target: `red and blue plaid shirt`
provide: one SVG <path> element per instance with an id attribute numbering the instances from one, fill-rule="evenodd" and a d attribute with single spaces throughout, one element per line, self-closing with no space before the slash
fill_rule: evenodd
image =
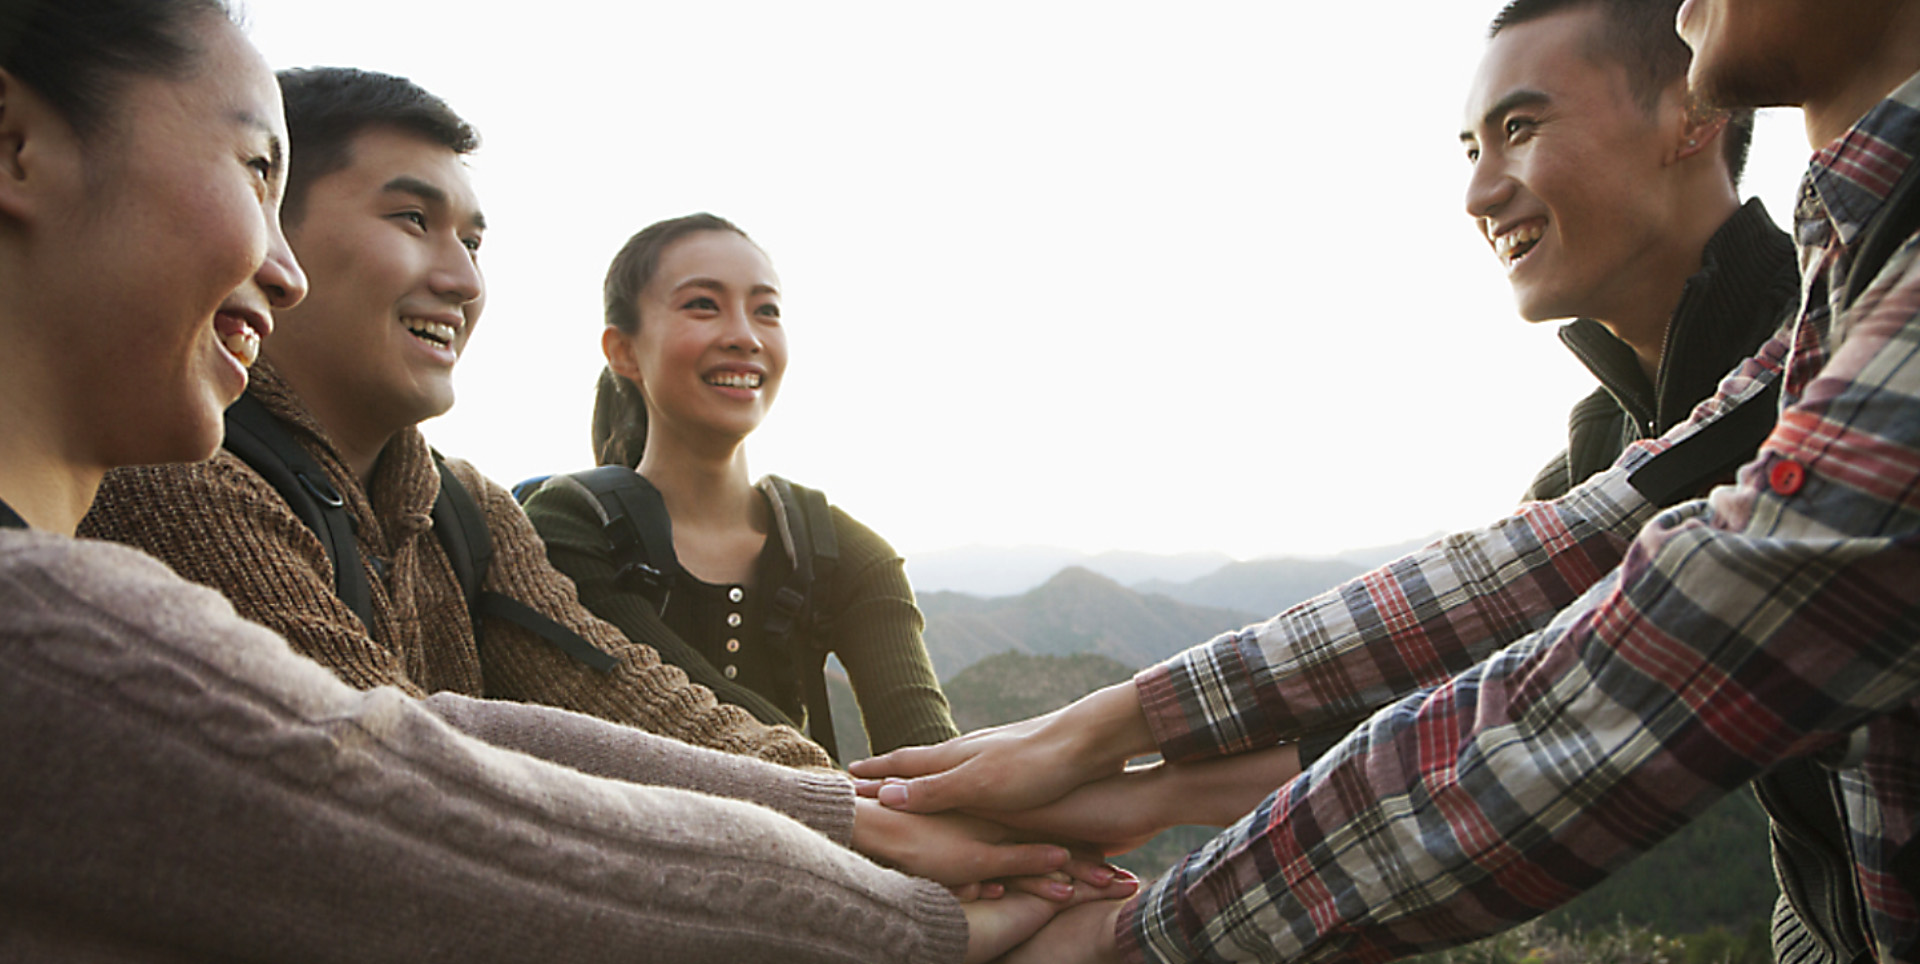
<path id="1" fill-rule="evenodd" d="M 1616 466 L 1555 502 L 1531 504 L 1487 530 L 1452 537 L 1259 624 L 1208 642 L 1138 676 L 1141 698 L 1164 754 L 1178 760 L 1238 752 L 1342 726 L 1357 730 L 1253 812 L 1137 896 L 1120 919 L 1122 949 L 1134 960 L 1383 960 L 1489 935 L 1569 900 L 1780 760 L 1811 754 L 1836 762 L 1869 936 L 1880 959 L 1913 960 L 1920 951 L 1920 906 L 1893 874 L 1920 861 L 1920 845 L 1906 851 L 1920 817 L 1920 365 L 1920 241 L 1909 239 L 1849 309 L 1837 303 L 1862 232 L 1920 148 L 1920 77 L 1915 77 L 1814 158 L 1795 214 L 1804 283 L 1801 315 L 1672 433 L 1631 447 Z M 1757 458 L 1707 498 L 1657 513 L 1625 480 L 1632 470 L 1774 380 L 1782 383 L 1781 417 Z"/>

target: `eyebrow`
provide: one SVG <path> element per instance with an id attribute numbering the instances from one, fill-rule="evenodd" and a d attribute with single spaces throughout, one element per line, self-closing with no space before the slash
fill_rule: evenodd
<path id="1" fill-rule="evenodd" d="M 1502 117 L 1517 108 L 1542 104 L 1551 100 L 1550 96 L 1543 91 L 1532 89 L 1521 89 L 1509 93 L 1503 97 L 1488 110 L 1481 120 L 1482 126 L 1491 127 Z M 1477 136 L 1472 130 L 1463 130 L 1459 136 L 1462 141 L 1474 140 Z"/>
<path id="2" fill-rule="evenodd" d="M 249 111 L 239 110 L 230 115 L 233 121 L 243 126 L 256 129 L 267 136 L 269 163 L 276 171 L 284 170 L 286 157 L 285 147 L 282 139 L 274 128 L 263 119 Z"/>
<path id="3" fill-rule="evenodd" d="M 718 280 L 705 278 L 695 278 L 681 283 L 673 290 L 677 292 L 687 288 L 696 288 L 721 292 L 726 291 L 726 285 Z M 747 292 L 750 296 L 764 294 L 779 295 L 778 290 L 772 286 L 763 284 L 757 284 L 750 287 Z"/>
<path id="4" fill-rule="evenodd" d="M 411 175 L 400 175 L 386 182 L 380 190 L 384 193 L 401 193 L 413 195 L 430 204 L 445 206 L 451 202 L 448 193 L 438 186 Z M 472 226 L 482 231 L 487 227 L 483 212 L 475 211 L 472 218 Z"/>

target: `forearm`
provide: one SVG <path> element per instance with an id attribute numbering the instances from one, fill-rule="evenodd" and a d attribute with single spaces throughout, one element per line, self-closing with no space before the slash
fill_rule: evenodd
<path id="1" fill-rule="evenodd" d="M 836 589 L 822 642 L 838 655 L 859 698 L 861 712 L 873 754 L 883 753 L 901 746 L 935 744 L 959 734 L 923 641 L 924 618 L 915 603 L 898 556 L 888 555 L 859 570 L 843 574 L 844 583 Z"/>
<path id="2" fill-rule="evenodd" d="M 741 802 L 594 778 L 464 737 L 391 689 L 355 693 L 220 602 L 125 554 L 91 557 L 79 574 L 113 573 L 105 587 L 76 586 L 55 560 L 29 559 L 0 546 L 0 605 L 10 616 L 0 643 L 0 729 L 18 751 L 0 756 L 0 811 L 7 815 L 10 860 L 0 863 L 0 905 L 18 909 L 0 947 L 58 946 L 63 932 L 35 922 L 87 920 L 93 946 L 129 949 L 191 945 L 210 958 L 267 959 L 305 935 L 359 949 L 370 962 L 445 956 L 478 963 L 522 959 L 528 947 L 554 948 L 573 961 L 632 960 L 636 955 L 697 962 L 788 958 L 803 948 L 833 961 L 959 961 L 967 936 L 959 907 L 943 889 L 877 867 L 777 813 Z M 848 914 L 874 921 L 871 927 L 847 928 Z"/>
<path id="3" fill-rule="evenodd" d="M 451 694 L 437 694 L 421 702 L 423 707 L 460 731 L 492 745 L 524 753 L 592 775 L 643 785 L 679 788 L 758 804 L 788 815 L 843 845 L 851 841 L 853 798 L 850 782 L 836 771 L 787 767 L 700 747 L 571 712 L 516 703 L 473 699 Z"/>

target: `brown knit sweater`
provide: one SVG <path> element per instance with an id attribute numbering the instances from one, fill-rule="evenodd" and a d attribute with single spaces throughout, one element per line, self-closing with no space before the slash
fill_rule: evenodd
<path id="1" fill-rule="evenodd" d="M 556 709 L 443 695 L 416 701 L 389 687 L 357 692 L 234 612 L 218 595 L 180 580 L 149 558 L 120 546 L 14 530 L 0 532 L 0 879 L 0 961 L 514 962 L 953 962 L 961 959 L 968 930 L 957 902 L 940 886 L 879 868 L 839 845 L 851 835 L 852 795 L 845 777 L 716 753 Z"/>
<path id="2" fill-rule="evenodd" d="M 220 589 L 243 616 L 281 633 L 297 652 L 322 663 L 355 688 L 392 685 L 415 697 L 441 691 L 566 708 L 700 745 L 795 766 L 830 766 L 824 751 L 791 728 L 762 725 L 740 708 L 718 703 L 712 693 L 581 606 L 571 582 L 549 565 L 543 544 L 509 493 L 457 459 L 447 463 L 482 507 L 496 550 L 483 587 L 507 595 L 560 622 L 621 661 L 610 675 L 586 667 L 520 626 L 489 618 L 477 644 L 458 579 L 430 525 L 440 479 L 423 436 L 409 427 L 388 443 L 365 490 L 288 385 L 265 364 L 256 367 L 249 389 L 317 460 L 348 504 L 372 597 L 373 625 L 367 626 L 335 596 L 333 569 L 322 544 L 263 477 L 226 451 L 205 463 L 120 469 L 109 474 L 79 533 L 134 545 L 159 558 L 187 579 Z"/>

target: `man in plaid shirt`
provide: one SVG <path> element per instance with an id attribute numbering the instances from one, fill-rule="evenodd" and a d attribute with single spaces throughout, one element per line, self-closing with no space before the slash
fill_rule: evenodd
<path id="1" fill-rule="evenodd" d="M 1696 89 L 1721 104 L 1802 105 L 1815 154 L 1795 210 L 1804 292 L 1800 315 L 1678 429 L 1630 448 L 1617 465 L 1555 502 L 1530 505 L 1486 530 L 1456 535 L 1251 628 L 1223 636 L 1047 717 L 869 761 L 856 773 L 909 778 L 878 790 L 884 803 L 916 810 L 963 806 L 1008 809 L 1077 802 L 1087 831 L 1113 810 L 1084 785 L 1115 787 L 1123 760 L 1158 749 L 1174 762 L 1223 757 L 1358 723 L 1356 732 L 1153 886 L 1123 904 L 1089 905 L 1060 918 L 1015 960 L 1382 960 L 1489 935 L 1565 902 L 1774 764 L 1810 755 L 1836 769 L 1867 943 L 1876 959 L 1920 959 L 1920 756 L 1920 395 L 1920 242 L 1906 238 L 1849 304 L 1847 276 L 1874 221 L 1920 148 L 1920 0 L 1689 0 L 1679 13 Z M 1779 422 L 1756 458 L 1708 497 L 1657 513 L 1628 480 L 1634 471 L 1776 382 L 1781 389 Z"/>

